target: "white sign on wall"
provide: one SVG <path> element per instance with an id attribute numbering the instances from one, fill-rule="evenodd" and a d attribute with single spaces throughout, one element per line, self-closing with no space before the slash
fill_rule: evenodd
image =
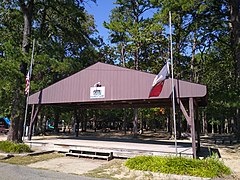
<path id="1" fill-rule="evenodd" d="M 103 86 L 99 87 L 90 87 L 90 99 L 99 98 L 105 98 L 105 87 Z"/>

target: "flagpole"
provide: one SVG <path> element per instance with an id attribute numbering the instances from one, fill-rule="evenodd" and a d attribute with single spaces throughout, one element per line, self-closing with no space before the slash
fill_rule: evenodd
<path id="1" fill-rule="evenodd" d="M 173 58 L 172 43 L 172 31 L 171 16 L 171 10 L 169 13 L 169 19 L 170 35 L 170 49 L 171 65 L 171 76 L 172 82 L 171 80 L 172 88 L 172 103 L 173 113 L 174 129 L 174 137 L 175 145 L 175 149 L 176 157 L 178 153 L 177 148 L 177 143 L 176 132 L 177 134 L 176 129 L 176 123 L 175 108 L 175 93 L 174 86 L 173 71 Z"/>
<path id="2" fill-rule="evenodd" d="M 23 142 L 25 141 L 24 136 L 25 138 L 26 128 L 27 113 L 28 109 L 29 96 L 30 86 L 30 82 L 32 73 L 32 69 L 34 61 L 34 52 L 35 42 L 35 38 L 33 41 L 33 45 L 31 57 L 31 60 L 29 72 L 29 89 L 27 93 L 26 103 L 25 112 L 24 121 L 23 130 L 23 134 L 22 138 Z"/>

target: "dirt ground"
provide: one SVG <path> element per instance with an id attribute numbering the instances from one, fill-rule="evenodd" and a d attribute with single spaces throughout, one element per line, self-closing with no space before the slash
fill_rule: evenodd
<path id="1" fill-rule="evenodd" d="M 51 159 L 51 160 L 39 162 L 28 165 L 29 167 L 36 168 L 51 170 L 61 172 L 86 176 L 94 177 L 111 179 L 134 180 L 170 180 L 203 180 L 203 178 L 194 177 L 188 176 L 172 175 L 164 174 L 149 172 L 129 170 L 128 168 L 123 165 L 126 160 L 120 159 L 115 159 L 111 161 L 99 160 L 96 159 L 92 160 L 92 159 L 68 157 L 60 157 L 62 158 Z"/>
<path id="2" fill-rule="evenodd" d="M 28 165 L 29 167 L 36 168 L 47 169 L 51 170 L 56 171 L 67 173 L 80 175 L 88 172 L 89 171 L 97 168 L 108 163 L 108 161 L 101 160 L 95 159 L 79 158 L 81 159 L 74 157 L 62 157 L 60 158 L 52 159 L 47 161 L 43 161 L 35 163 Z"/>
<path id="3" fill-rule="evenodd" d="M 232 170 L 233 174 L 233 179 L 238 179 L 240 180 L 240 145 L 234 145 L 236 146 L 228 147 L 223 147 L 219 148 L 220 154 L 223 161 L 225 165 L 229 167 Z"/>
<path id="4" fill-rule="evenodd" d="M 136 179 L 141 180 L 175 179 L 202 179 L 200 178 L 186 176 L 168 175 L 157 173 L 137 171 L 133 171 L 128 169 L 123 165 L 125 160 L 116 159 L 109 162 L 102 160 L 82 159 L 67 157 L 59 159 L 51 160 L 45 163 L 40 163 L 32 164 L 31 167 L 40 168 L 46 168 L 52 170 L 62 171 L 63 172 L 89 176 L 99 177 L 113 179 Z M 206 142 L 204 137 L 202 140 L 202 146 L 215 149 L 219 152 L 221 159 L 227 167 L 228 166 L 232 171 L 234 173 L 230 176 L 221 179 L 236 180 L 240 179 L 240 144 L 231 145 L 226 143 L 227 144 L 215 144 L 212 135 L 208 136 Z M 155 137 L 154 134 L 147 134 L 145 138 L 150 138 L 160 139 L 165 138 L 158 134 Z M 117 134 L 117 138 L 122 135 Z M 116 136 L 115 134 L 111 134 L 111 136 Z M 106 133 L 101 136 L 106 136 Z M 48 167 L 45 165 L 48 164 Z"/>

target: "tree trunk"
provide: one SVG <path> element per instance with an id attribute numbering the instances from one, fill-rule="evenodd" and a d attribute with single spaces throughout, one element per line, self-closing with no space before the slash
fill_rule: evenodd
<path id="1" fill-rule="evenodd" d="M 121 54 L 122 66 L 125 67 L 125 46 L 123 42 L 121 44 Z"/>
<path id="2" fill-rule="evenodd" d="M 134 108 L 134 114 L 133 127 L 133 131 L 135 137 L 137 134 L 138 118 L 138 109 L 136 108 Z"/>
<path id="3" fill-rule="evenodd" d="M 171 136 L 172 134 L 172 123 L 173 125 L 171 115 L 172 111 L 171 108 L 170 108 L 167 118 L 168 134 L 169 132 Z"/>
<path id="4" fill-rule="evenodd" d="M 11 123 L 8 135 L 7 140 L 15 142 L 19 142 L 18 135 L 18 130 L 19 126 L 18 124 L 20 116 L 19 115 L 19 111 L 17 111 L 17 107 L 20 101 L 19 98 L 19 91 L 18 88 L 15 92 L 15 97 L 13 101 L 13 108 L 11 116 Z"/>
<path id="5" fill-rule="evenodd" d="M 94 111 L 93 120 L 93 129 L 95 133 L 97 129 L 96 128 L 97 119 L 96 114 L 97 114 L 97 110 Z"/>
<path id="6" fill-rule="evenodd" d="M 229 1 L 230 15 L 230 27 L 232 35 L 232 44 L 234 52 L 235 59 L 236 65 L 236 73 L 238 80 L 240 77 L 240 1 L 238 0 L 231 0 Z"/>
<path id="7" fill-rule="evenodd" d="M 196 44 L 196 34 L 194 31 L 194 36 L 192 50 L 191 67 L 190 65 L 190 82 L 194 82 L 195 77 L 194 76 L 194 66 L 195 58 Z"/>
<path id="8" fill-rule="evenodd" d="M 24 14 L 24 30 L 23 35 L 22 48 L 22 52 L 24 53 L 28 53 L 30 48 L 30 39 L 31 31 L 30 33 L 31 27 L 31 20 L 28 14 Z"/>
<path id="9" fill-rule="evenodd" d="M 177 118 L 177 138 L 180 139 L 181 139 L 182 129 L 182 114 L 180 108 L 177 109 L 177 115 L 178 113 Z"/>
<path id="10" fill-rule="evenodd" d="M 232 40 L 232 45 L 234 52 L 234 57 L 236 65 L 236 87 L 234 88 L 239 89 L 240 69 L 240 1 L 238 0 L 229 0 L 230 18 L 230 25 Z M 240 109 L 236 108 L 236 112 L 234 120 L 236 121 L 236 123 L 237 127 L 236 128 L 238 132 L 240 129 L 239 114 L 239 110 Z M 240 138 L 240 133 L 237 133 L 238 138 Z"/>
<path id="11" fill-rule="evenodd" d="M 24 22 L 23 36 L 22 43 L 22 52 L 25 53 L 29 53 L 30 47 L 31 30 L 32 24 L 32 16 L 33 12 L 34 0 L 30 0 L 28 4 L 24 4 L 26 3 L 22 0 L 19 0 L 21 9 L 23 14 Z"/>
<path id="12" fill-rule="evenodd" d="M 181 14 L 179 14 L 177 18 L 176 28 L 175 35 L 175 50 L 174 54 L 176 55 L 174 57 L 175 61 L 174 59 L 175 73 L 175 78 L 180 79 L 181 79 L 181 72 L 182 74 L 181 69 L 181 41 L 182 31 L 183 31 L 181 26 L 182 24 L 183 19 Z"/>
<path id="13" fill-rule="evenodd" d="M 80 116 L 79 118 L 80 115 L 79 110 L 75 110 L 74 112 L 75 116 L 74 128 L 75 132 L 75 136 L 78 137 L 79 132 L 79 128 Z"/>
<path id="14" fill-rule="evenodd" d="M 44 115 L 43 118 L 43 135 L 46 135 L 46 131 L 47 121 L 46 115 Z"/>
<path id="15" fill-rule="evenodd" d="M 11 114 L 11 119 L 12 121 L 7 139 L 11 141 L 17 142 L 21 142 L 22 140 L 23 126 L 23 115 L 22 111 L 24 112 L 23 104 L 25 104 L 22 102 L 23 90 L 21 89 L 22 79 L 20 78 L 16 78 L 16 82 L 17 86 L 14 94 L 12 111 Z M 20 7 L 23 14 L 24 22 L 24 26 L 22 44 L 22 51 L 24 54 L 29 53 L 30 45 L 31 28 L 34 0 L 30 0 L 26 5 L 24 0 L 19 0 Z M 22 62 L 21 66 L 23 67 L 24 66 L 24 62 Z"/>
<path id="16" fill-rule="evenodd" d="M 240 115 L 239 108 L 236 108 L 235 117 L 234 121 L 235 121 L 236 126 L 235 130 L 235 134 L 236 134 L 238 139 L 240 139 L 240 116 L 239 118 Z"/>
<path id="17" fill-rule="evenodd" d="M 206 114 L 203 110 L 202 112 L 202 117 L 203 131 L 204 135 L 207 135 L 208 131 L 207 124 L 208 126 L 206 118 Z"/>
<path id="18" fill-rule="evenodd" d="M 139 70 L 139 49 L 137 46 L 137 49 L 134 53 L 134 65 L 136 70 Z"/>
<path id="19" fill-rule="evenodd" d="M 60 120 L 60 115 L 58 111 L 59 110 L 55 110 L 54 119 L 54 132 L 56 133 L 60 132 L 59 131 L 58 125 Z"/>
<path id="20" fill-rule="evenodd" d="M 81 124 L 82 122 L 81 126 L 82 130 L 80 131 L 85 132 L 86 132 L 87 127 L 87 123 L 86 112 L 85 114 L 86 111 L 81 109 L 80 111 L 81 115 Z"/>

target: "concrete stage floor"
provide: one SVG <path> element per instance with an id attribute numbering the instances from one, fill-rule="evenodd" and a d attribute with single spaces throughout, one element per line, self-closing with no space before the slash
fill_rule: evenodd
<path id="1" fill-rule="evenodd" d="M 152 138 L 150 139 L 142 139 L 130 137 L 110 137 L 88 136 L 83 136 L 79 135 L 79 137 L 69 136 L 33 136 L 31 141 L 26 140 L 27 144 L 34 148 L 39 148 L 43 150 L 52 150 L 62 152 L 67 152 L 71 149 L 84 150 L 89 151 L 112 152 L 114 157 L 123 158 L 127 158 L 132 157 L 138 155 L 175 155 L 176 153 L 175 143 L 174 140 L 161 140 Z M 190 140 L 183 140 L 177 142 L 177 151 L 179 156 L 187 156 L 192 157 L 192 145 Z"/>

